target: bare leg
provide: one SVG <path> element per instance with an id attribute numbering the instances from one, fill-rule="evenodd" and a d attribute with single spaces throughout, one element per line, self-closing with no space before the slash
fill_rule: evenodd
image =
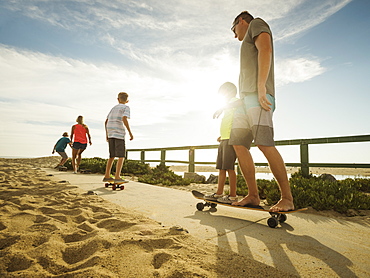
<path id="1" fill-rule="evenodd" d="M 78 153 L 78 150 L 76 149 L 72 149 L 72 167 L 74 172 L 76 172 L 76 157 Z"/>
<path id="2" fill-rule="evenodd" d="M 219 169 L 218 186 L 216 194 L 219 195 L 223 195 L 224 191 L 224 186 L 226 179 L 226 170 L 223 170 Z"/>
<path id="3" fill-rule="evenodd" d="M 76 165 L 76 171 L 78 170 L 81 162 L 82 157 L 81 155 L 84 150 L 81 149 L 79 150 L 78 151 Z"/>
<path id="4" fill-rule="evenodd" d="M 241 206 L 248 205 L 260 205 L 260 200 L 257 185 L 255 177 L 255 169 L 253 159 L 248 149 L 241 145 L 234 145 L 234 149 L 238 158 L 239 166 L 241 170 L 247 185 L 248 189 L 248 195 L 238 202 L 233 203 L 233 205 L 237 205 Z"/>
<path id="5" fill-rule="evenodd" d="M 278 150 L 274 147 L 262 146 L 258 146 L 268 160 L 270 168 L 273 174 L 277 181 L 281 191 L 281 198 L 279 202 L 269 209 L 271 211 L 275 212 L 282 211 L 294 210 L 293 198 L 290 187 L 286 169 L 284 162 Z"/>
<path id="6" fill-rule="evenodd" d="M 63 158 L 60 163 L 61 166 L 63 166 L 68 159 L 69 158 Z"/>
<path id="7" fill-rule="evenodd" d="M 114 158 L 109 158 L 107 162 L 105 174 L 104 178 L 105 178 L 109 179 L 110 177 L 111 169 L 115 158 L 113 157 Z"/>
<path id="8" fill-rule="evenodd" d="M 119 179 L 121 178 L 120 174 L 121 176 L 121 172 L 123 165 L 123 163 L 125 158 L 123 157 L 119 157 L 117 162 L 116 167 L 115 179 Z"/>
<path id="9" fill-rule="evenodd" d="M 231 197 L 236 197 L 236 191 L 237 187 L 236 183 L 237 179 L 235 170 L 227 170 L 229 178 L 230 194 Z"/>

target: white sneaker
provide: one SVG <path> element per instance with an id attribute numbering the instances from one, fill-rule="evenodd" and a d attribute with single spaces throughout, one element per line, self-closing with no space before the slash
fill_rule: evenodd
<path id="1" fill-rule="evenodd" d="M 215 193 L 213 193 L 209 195 L 205 195 L 204 198 L 205 200 L 216 201 L 224 195 L 219 195 Z"/>
<path id="2" fill-rule="evenodd" d="M 229 195 L 226 195 L 222 197 L 217 199 L 218 202 L 222 203 L 231 204 L 238 201 L 238 196 L 234 197 L 230 197 Z"/>

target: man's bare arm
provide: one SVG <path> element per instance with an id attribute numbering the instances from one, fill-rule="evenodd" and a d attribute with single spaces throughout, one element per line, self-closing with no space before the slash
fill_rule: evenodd
<path id="1" fill-rule="evenodd" d="M 271 67 L 272 57 L 272 48 L 271 37 L 268 33 L 262 32 L 255 40 L 255 44 L 258 51 L 258 78 L 257 82 L 258 90 L 258 96 L 261 107 L 268 111 L 272 108 L 268 105 L 271 105 L 266 96 L 266 84 Z"/>

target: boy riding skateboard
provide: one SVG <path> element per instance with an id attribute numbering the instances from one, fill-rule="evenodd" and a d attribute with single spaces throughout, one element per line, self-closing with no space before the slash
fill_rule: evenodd
<path id="1" fill-rule="evenodd" d="M 118 104 L 113 107 L 109 113 L 105 122 L 106 138 L 109 145 L 109 158 L 106 167 L 105 175 L 102 182 L 106 182 L 123 183 L 124 181 L 120 175 L 126 154 L 125 142 L 126 128 L 130 136 L 130 140 L 133 140 L 133 136 L 129 125 L 128 120 L 130 117 L 130 108 L 125 104 L 128 103 L 128 94 L 124 92 L 120 92 L 118 95 Z M 115 157 L 119 157 L 116 166 L 115 178 L 111 178 L 110 174 L 111 170 Z"/>

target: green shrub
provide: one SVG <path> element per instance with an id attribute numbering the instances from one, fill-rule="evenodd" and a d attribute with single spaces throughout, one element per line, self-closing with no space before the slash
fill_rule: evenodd
<path id="1" fill-rule="evenodd" d="M 291 175 L 290 182 L 291 189 L 294 199 L 295 207 L 298 208 L 308 207 L 310 206 L 317 210 L 333 210 L 342 213 L 347 213 L 349 209 L 360 210 L 366 210 L 370 209 L 370 197 L 367 193 L 369 192 L 370 179 L 348 179 L 337 181 L 332 181 L 324 180 L 311 174 L 309 177 L 304 177 L 300 171 Z M 268 205 L 272 205 L 279 201 L 280 197 L 280 192 L 276 180 L 262 180 L 258 179 L 257 183 L 259 190 L 260 199 L 265 199 Z M 242 177 L 238 177 L 237 184 L 237 195 L 247 195 L 248 190 Z"/>
<path id="2" fill-rule="evenodd" d="M 138 161 L 127 160 L 123 165 L 122 172 L 125 173 L 136 175 L 142 175 L 146 174 L 150 172 L 150 166 L 149 164 Z M 114 164 L 114 168 L 115 170 L 115 166 Z"/>
<path id="3" fill-rule="evenodd" d="M 169 167 L 164 165 L 165 164 L 160 164 L 155 168 L 151 169 L 148 174 L 143 175 L 139 177 L 138 181 L 150 184 L 160 184 L 168 186 L 175 185 L 187 185 L 191 184 L 189 179 L 184 179 L 180 176 L 175 174 L 173 171 L 169 170 Z"/>
<path id="4" fill-rule="evenodd" d="M 99 158 L 98 156 L 93 158 L 82 158 L 80 165 L 80 169 L 87 169 L 94 173 L 98 173 L 103 174 L 105 173 L 106 165 L 108 159 Z M 125 160 L 122 169 L 122 173 L 128 174 L 139 175 L 149 173 L 150 169 L 149 164 L 146 164 L 139 161 Z M 72 162 L 70 158 L 65 164 L 68 170 L 72 170 Z M 113 163 L 112 168 L 112 172 L 115 172 L 116 167 L 117 159 Z"/>

